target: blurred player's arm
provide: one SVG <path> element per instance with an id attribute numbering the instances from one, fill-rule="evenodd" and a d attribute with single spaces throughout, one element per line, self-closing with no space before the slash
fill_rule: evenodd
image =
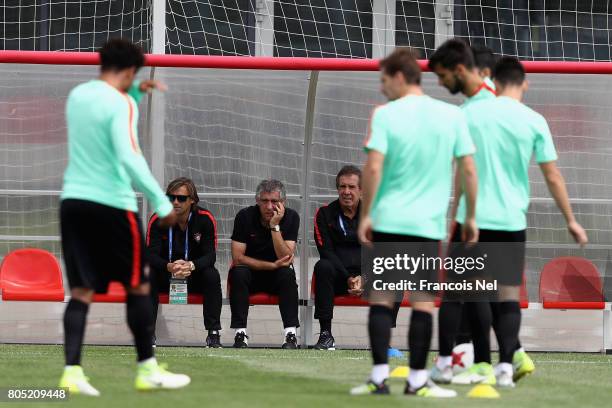
<path id="1" fill-rule="evenodd" d="M 370 216 L 371 207 L 378 190 L 382 176 L 382 172 L 385 156 L 383 153 L 373 149 L 368 152 L 367 160 L 362 173 L 362 182 L 363 190 L 361 212 L 361 218 L 359 228 L 359 237 L 362 242 L 367 243 L 372 241 L 372 222 Z"/>
<path id="2" fill-rule="evenodd" d="M 139 103 L 145 94 L 150 93 L 155 89 L 162 91 L 167 91 L 167 86 L 163 83 L 156 80 L 144 80 L 142 81 L 138 80 L 134 80 L 127 93 L 135 100 L 137 104 Z"/>
<path id="3" fill-rule="evenodd" d="M 459 167 L 457 162 L 455 161 L 454 187 L 454 197 L 453 202 L 451 207 L 450 216 L 451 224 L 453 224 L 456 218 L 458 208 L 460 199 L 463 193 L 463 189 L 461 172 L 459 171 Z"/>
<path id="4" fill-rule="evenodd" d="M 360 222 L 358 230 L 358 236 L 360 241 L 368 246 L 372 239 L 372 222 L 370 215 L 372 204 L 376 196 L 382 176 L 382 172 L 385 156 L 388 146 L 388 139 L 387 124 L 384 115 L 385 115 L 383 107 L 376 107 L 373 112 L 369 126 L 368 135 L 364 144 L 364 148 L 367 154 L 367 159 L 362 174 L 362 193 Z"/>
<path id="5" fill-rule="evenodd" d="M 556 161 L 558 157 L 549 127 L 544 117 L 540 117 L 539 121 L 535 122 L 536 136 L 534 143 L 534 150 L 536 161 L 540 167 L 546 182 L 547 186 L 557 205 L 565 218 L 569 232 L 572 235 L 576 242 L 583 246 L 588 242 L 588 238 L 584 229 L 576 220 L 573 213 L 569 199 L 564 178 L 556 165 Z"/>
<path id="6" fill-rule="evenodd" d="M 456 177 L 456 185 L 458 185 L 462 191 L 465 185 L 466 209 L 466 218 L 475 219 L 476 209 L 476 201 L 478 185 L 478 182 L 475 164 L 472 155 L 460 157 L 457 161 L 457 171 L 458 177 Z"/>
<path id="7" fill-rule="evenodd" d="M 564 178 L 556 165 L 555 161 L 540 163 L 539 164 L 548 188 L 556 203 L 565 218 L 567 225 L 569 231 L 574 238 L 576 242 L 583 246 L 589 241 L 586 233 L 582 226 L 577 222 L 571 207 Z"/>
<path id="8" fill-rule="evenodd" d="M 466 120 L 462 110 L 457 110 L 458 114 L 455 129 L 457 138 L 454 150 L 454 154 L 457 164 L 458 173 L 461 175 L 459 182 L 455 177 L 455 186 L 460 185 L 460 191 L 465 195 L 466 211 L 464 223 L 462 226 L 462 241 L 467 242 L 477 242 L 479 233 L 476 221 L 476 202 L 478 186 L 478 182 L 476 168 L 473 156 L 476 150 L 470 135 Z M 456 193 L 457 200 L 460 196 Z"/>
<path id="9" fill-rule="evenodd" d="M 116 107 L 111 123 L 111 132 L 112 142 L 117 156 L 131 179 L 137 190 L 143 193 L 147 199 L 152 205 L 154 212 L 163 218 L 172 213 L 173 208 L 154 177 L 151 172 L 142 153 L 138 142 L 136 124 L 132 123 L 136 107 L 126 96 L 126 103 Z"/>
<path id="10" fill-rule="evenodd" d="M 319 209 L 315 215 L 314 230 L 315 243 L 321 259 L 329 260 L 333 265 L 336 270 L 341 272 L 346 280 L 349 278 L 349 273 L 335 252 L 335 250 L 327 222 L 325 222 L 324 216 Z"/>

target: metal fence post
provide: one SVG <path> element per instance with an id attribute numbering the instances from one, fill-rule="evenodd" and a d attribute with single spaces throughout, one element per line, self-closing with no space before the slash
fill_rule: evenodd
<path id="1" fill-rule="evenodd" d="M 311 71 L 309 79 L 309 85 L 307 97 L 303 148 L 302 175 L 302 223 L 300 253 L 300 298 L 306 301 L 300 311 L 300 318 L 302 329 L 302 338 L 301 342 L 303 348 L 307 348 L 311 342 L 312 334 L 313 317 L 312 310 L 313 306 L 310 304 L 309 275 L 309 239 L 312 229 L 310 223 L 310 193 L 311 173 L 312 147 L 313 131 L 317 85 L 319 72 L 317 71 Z"/>

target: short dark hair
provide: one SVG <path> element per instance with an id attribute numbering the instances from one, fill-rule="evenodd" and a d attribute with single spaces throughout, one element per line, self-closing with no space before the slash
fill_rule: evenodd
<path id="1" fill-rule="evenodd" d="M 361 187 L 361 177 L 362 173 L 360 169 L 357 167 L 353 165 L 346 165 L 341 168 L 336 177 L 336 186 L 337 190 L 339 187 L 339 183 L 340 177 L 350 175 L 354 175 L 358 176 L 359 180 L 358 185 L 359 183 L 359 187 Z"/>
<path id="2" fill-rule="evenodd" d="M 171 181 L 168 185 L 166 190 L 166 194 L 170 194 L 180 188 L 185 186 L 191 199 L 193 200 L 195 205 L 200 201 L 199 198 L 196 187 L 194 183 L 191 179 L 184 177 L 180 177 Z"/>
<path id="3" fill-rule="evenodd" d="M 421 85 L 421 70 L 417 61 L 415 54 L 411 49 L 403 47 L 404 48 L 396 48 L 390 55 L 379 61 L 379 67 L 386 75 L 393 76 L 398 72 L 402 72 L 407 84 L 416 85 Z"/>
<path id="4" fill-rule="evenodd" d="M 285 187 L 281 181 L 274 179 L 267 179 L 261 181 L 258 185 L 256 189 L 256 199 L 260 198 L 261 193 L 270 193 L 279 192 L 280 198 L 282 201 L 286 200 L 286 191 Z"/>
<path id="5" fill-rule="evenodd" d="M 125 39 L 119 38 L 108 40 L 99 50 L 101 65 L 101 71 L 120 71 L 128 68 L 135 67 L 138 71 L 144 64 L 144 54 L 141 47 Z"/>
<path id="6" fill-rule="evenodd" d="M 472 69 L 475 65 L 473 53 L 469 46 L 464 41 L 457 39 L 450 39 L 445 42 L 433 53 L 429 59 L 428 68 L 433 71 L 439 64 L 444 68 L 452 70 L 458 65 L 463 65 L 468 69 Z"/>
<path id="7" fill-rule="evenodd" d="M 492 72 L 494 68 L 497 61 L 497 57 L 489 47 L 478 45 L 472 45 L 471 48 L 474 57 L 474 61 L 477 68 L 483 70 L 481 69 L 489 68 Z"/>
<path id="8" fill-rule="evenodd" d="M 516 57 L 506 56 L 500 59 L 495 66 L 493 72 L 493 76 L 498 83 L 502 86 L 518 86 L 522 85 L 526 77 L 524 67 Z"/>

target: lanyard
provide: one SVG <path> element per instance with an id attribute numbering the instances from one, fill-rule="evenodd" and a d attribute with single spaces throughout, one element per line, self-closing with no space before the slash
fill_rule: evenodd
<path id="1" fill-rule="evenodd" d="M 185 232 L 185 251 L 184 260 L 186 261 L 188 259 L 189 243 L 189 235 L 188 231 L 189 227 L 189 222 L 191 218 L 192 213 L 189 214 L 189 215 L 187 224 Z M 173 244 L 173 227 L 169 227 L 169 261 L 172 262 Z"/>
<path id="2" fill-rule="evenodd" d="M 347 236 L 347 232 L 344 225 L 341 214 L 339 214 L 339 224 L 343 232 L 345 237 Z"/>

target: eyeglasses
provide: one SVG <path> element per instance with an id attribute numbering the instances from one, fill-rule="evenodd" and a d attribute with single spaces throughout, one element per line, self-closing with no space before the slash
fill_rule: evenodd
<path id="1" fill-rule="evenodd" d="M 167 196 L 170 202 L 175 202 L 173 201 L 178 200 L 179 203 L 185 203 L 190 196 L 186 195 L 181 195 L 167 194 Z"/>

